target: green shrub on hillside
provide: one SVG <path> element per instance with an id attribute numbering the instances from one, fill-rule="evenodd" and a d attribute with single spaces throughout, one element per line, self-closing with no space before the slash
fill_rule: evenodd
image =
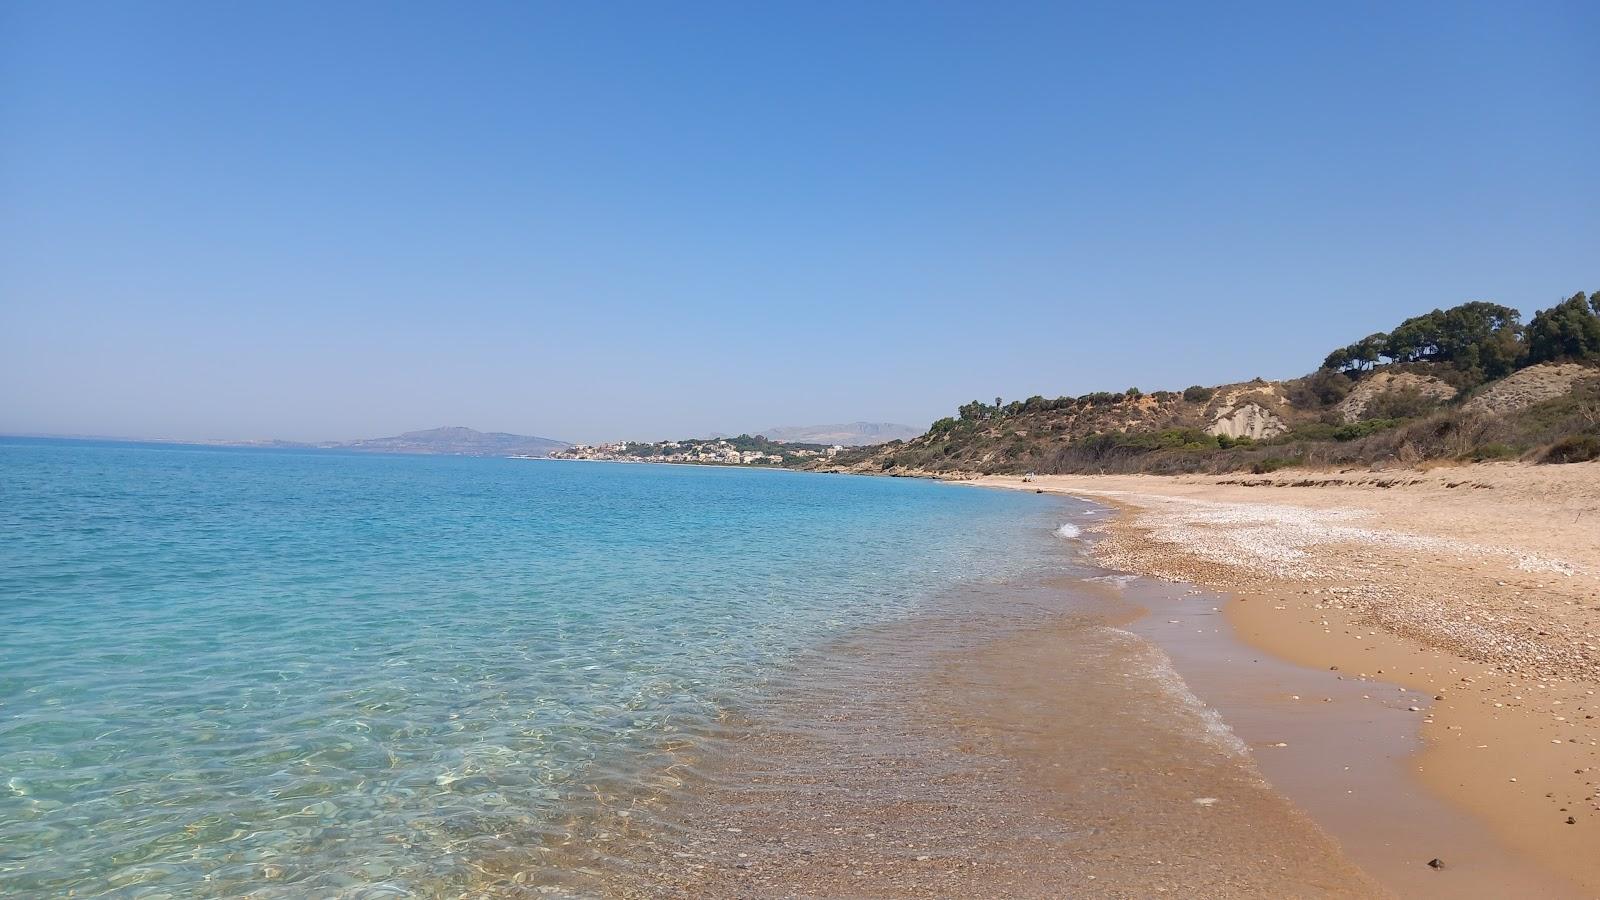
<path id="1" fill-rule="evenodd" d="M 1349 423 L 1312 422 L 1304 424 L 1273 439 L 1270 443 L 1280 445 L 1332 441 L 1344 443 L 1357 440 L 1405 424 L 1406 419 L 1381 418 Z"/>
<path id="2" fill-rule="evenodd" d="M 1300 463 L 1300 459 L 1273 456 L 1256 461 L 1251 467 L 1251 471 L 1255 474 L 1268 474 L 1283 468 L 1294 466 Z"/>
<path id="3" fill-rule="evenodd" d="M 1105 432 L 1092 434 L 1080 440 L 1077 445 L 1084 449 L 1100 453 L 1120 450 L 1145 452 L 1159 450 L 1213 450 L 1219 447 L 1218 438 L 1196 428 L 1179 428 L 1153 432 Z"/>
<path id="4" fill-rule="evenodd" d="M 1536 404 L 1514 414 L 1512 418 L 1523 429 L 1540 432 L 1572 432 L 1583 433 L 1600 432 L 1600 378 L 1580 382 L 1567 393 Z"/>
<path id="5" fill-rule="evenodd" d="M 958 411 L 959 418 L 963 421 L 983 421 L 994 417 L 999 411 L 999 403 L 992 407 L 977 400 L 959 406 Z"/>
<path id="6" fill-rule="evenodd" d="M 1390 420 L 1422 417 L 1434 411 L 1441 405 L 1437 398 L 1426 395 L 1417 387 L 1390 388 L 1373 397 L 1362 412 L 1362 419 Z"/>
<path id="7" fill-rule="evenodd" d="M 1088 407 L 1110 405 L 1120 402 L 1123 398 L 1123 394 L 1108 392 L 1095 392 L 1077 397 L 1077 404 Z"/>
<path id="8" fill-rule="evenodd" d="M 1404 423 L 1405 419 L 1392 417 L 1366 419 L 1360 422 L 1339 424 L 1332 429 L 1331 437 L 1336 441 L 1347 442 L 1360 439 L 1376 433 L 1396 427 Z"/>
<path id="9" fill-rule="evenodd" d="M 1462 455 L 1456 458 L 1465 461 L 1480 462 L 1515 458 L 1520 455 L 1516 449 L 1504 443 L 1492 442 L 1475 448 L 1468 453 Z"/>
<path id="10" fill-rule="evenodd" d="M 1600 459 L 1600 437 L 1593 435 L 1571 435 L 1558 441 L 1549 448 L 1542 457 L 1541 462 L 1558 464 L 1584 462 Z"/>
<path id="11" fill-rule="evenodd" d="M 1294 380 L 1286 385 L 1286 398 L 1292 406 L 1301 409 L 1314 409 L 1335 405 L 1346 397 L 1354 385 L 1350 376 L 1341 371 L 1323 369 L 1303 378 Z"/>

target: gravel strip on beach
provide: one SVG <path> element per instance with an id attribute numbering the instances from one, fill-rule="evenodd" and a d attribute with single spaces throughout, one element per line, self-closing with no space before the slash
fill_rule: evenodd
<path id="1" fill-rule="evenodd" d="M 1249 590 L 1263 577 L 1307 584 L 1303 592 L 1319 597 L 1319 607 L 1349 610 L 1361 621 L 1521 677 L 1600 680 L 1600 647 L 1594 616 L 1552 616 L 1551 607 L 1582 607 L 1593 598 L 1594 574 L 1578 564 L 1509 546 L 1481 545 L 1447 538 L 1389 530 L 1369 524 L 1373 512 L 1351 508 L 1316 509 L 1265 503 L 1229 503 L 1115 491 L 1101 495 L 1132 511 L 1128 519 L 1099 525 L 1105 537 L 1098 547 L 1100 560 L 1112 567 L 1233 590 Z M 1477 572 L 1479 578 L 1430 577 L 1425 562 Z M 1503 571 L 1500 578 L 1487 578 L 1497 566 Z M 1540 603 L 1523 594 L 1543 593 Z M 1600 611 L 1600 604 L 1590 602 L 1588 612 Z"/>

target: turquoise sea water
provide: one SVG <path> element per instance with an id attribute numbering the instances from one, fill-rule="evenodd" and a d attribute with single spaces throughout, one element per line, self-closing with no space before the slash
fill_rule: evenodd
<path id="1" fill-rule="evenodd" d="M 1034 565 L 1058 511 L 1046 498 L 915 481 L 728 469 L 269 451 L 0 438 L 0 895 L 325 896 L 455 895 L 490 863 L 516 858 L 565 829 L 597 782 L 625 787 L 652 775 L 667 749 L 741 704 L 759 703 L 764 679 L 793 653 L 842 630 L 914 612 L 925 599 L 960 582 L 1002 580 Z"/>

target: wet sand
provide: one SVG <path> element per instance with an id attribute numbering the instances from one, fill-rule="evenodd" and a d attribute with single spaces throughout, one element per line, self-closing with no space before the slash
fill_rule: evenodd
<path id="1" fill-rule="evenodd" d="M 1129 627 L 1159 645 L 1196 695 L 1207 699 L 1238 736 L 1250 746 L 1263 776 L 1338 841 L 1349 858 L 1388 890 L 1404 897 L 1496 898 L 1513 896 L 1584 897 L 1581 888 L 1509 846 L 1482 823 L 1466 816 L 1414 778 L 1422 724 L 1432 721 L 1433 696 L 1375 676 L 1302 666 L 1240 642 L 1239 630 L 1224 612 L 1225 599 L 1177 585 L 1142 582 L 1133 587 L 1150 613 Z"/>
<path id="2" fill-rule="evenodd" d="M 1219 608 L 1229 627 L 1268 658 L 1364 685 L 1372 698 L 1386 696 L 1379 680 L 1408 688 L 1415 699 L 1395 714 L 1414 719 L 1421 747 L 1394 757 L 1405 786 L 1488 838 L 1490 844 L 1435 830 L 1440 817 L 1427 820 L 1447 869 L 1493 870 L 1500 877 L 1555 882 L 1546 892 L 1600 897 L 1600 755 L 1596 724 L 1600 639 L 1600 464 L 1536 467 L 1502 464 L 1395 473 L 1297 473 L 1245 478 L 1042 477 L 1024 485 L 1017 479 L 982 479 L 990 484 L 1092 497 L 1122 507 L 1124 515 L 1104 527 L 1101 557 L 1119 567 L 1229 592 Z M 1427 892 L 1403 866 L 1391 867 L 1369 842 L 1379 818 L 1355 803 L 1347 813 L 1328 801 L 1327 775 L 1302 779 L 1273 762 L 1298 755 L 1258 753 L 1263 771 L 1342 842 L 1369 872 L 1400 893 Z M 1250 731 L 1249 717 L 1229 704 L 1251 688 L 1250 663 L 1221 667 L 1237 684 L 1185 672 L 1200 694 L 1215 700 L 1240 731 Z M 1353 734 L 1376 736 L 1380 721 L 1348 723 Z M 1321 703 L 1308 720 L 1328 720 L 1333 708 Z"/>

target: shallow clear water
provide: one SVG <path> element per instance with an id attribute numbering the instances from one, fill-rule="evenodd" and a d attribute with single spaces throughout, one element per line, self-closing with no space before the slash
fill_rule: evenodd
<path id="1" fill-rule="evenodd" d="M 530 848 L 561 831 L 597 781 L 623 785 L 650 777 L 671 747 L 728 708 L 755 701 L 774 666 L 831 633 L 912 613 L 924 599 L 959 582 L 1004 580 L 1031 565 L 1059 522 L 1050 499 L 917 481 L 726 469 L 320 453 L 0 439 L 0 878 L 0 894 L 234 895 L 387 895 L 456 893 L 486 867 L 532 856 Z"/>

